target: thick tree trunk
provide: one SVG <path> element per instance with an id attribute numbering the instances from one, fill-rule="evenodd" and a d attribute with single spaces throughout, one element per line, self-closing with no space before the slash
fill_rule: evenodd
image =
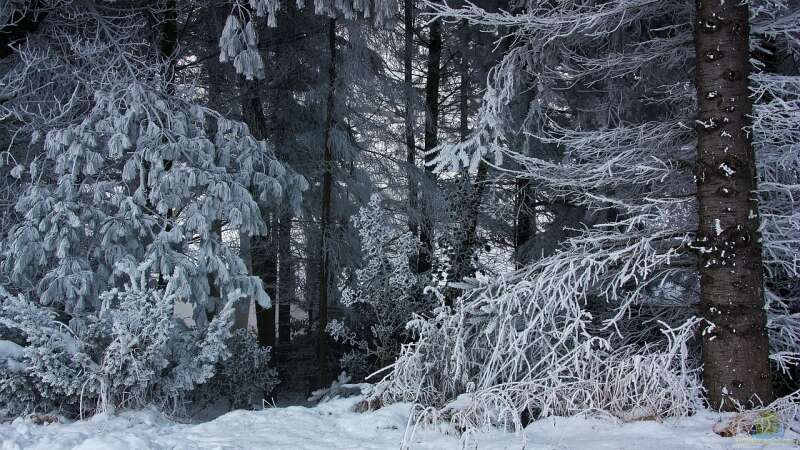
<path id="1" fill-rule="evenodd" d="M 404 73 L 404 91 L 405 111 L 404 118 L 406 154 L 408 185 L 408 221 L 409 231 L 416 237 L 419 232 L 418 190 L 416 169 L 416 146 L 414 128 L 413 60 L 415 47 L 413 40 L 415 28 L 414 20 L 414 0 L 404 0 L 404 53 L 403 57 Z M 416 271 L 418 266 L 418 260 L 416 256 L 411 262 L 411 271 Z"/>
<path id="2" fill-rule="evenodd" d="M 755 154 L 746 128 L 753 104 L 748 91 L 749 59 L 749 30 L 748 7 L 737 1 L 698 1 L 694 39 L 696 54 L 696 86 L 698 102 L 698 147 L 696 172 L 699 215 L 699 230 L 696 244 L 699 250 L 700 304 L 704 317 L 712 324 L 703 337 L 703 377 L 711 407 L 733 410 L 736 402 L 748 407 L 773 398 L 768 357 L 769 349 L 766 321 L 756 185 Z"/>
<path id="3" fill-rule="evenodd" d="M 337 74 L 336 69 L 336 20 L 332 18 L 328 23 L 329 56 L 330 55 L 328 72 L 329 78 L 328 92 L 326 109 L 327 109 L 324 140 L 325 144 L 323 161 L 324 167 L 322 191 L 321 238 L 319 260 L 320 264 L 319 303 L 319 312 L 317 329 L 318 345 L 317 349 L 318 365 L 318 387 L 326 387 L 331 380 L 330 365 L 330 347 L 327 332 L 330 275 L 329 252 L 328 244 L 330 236 L 331 203 L 333 179 L 332 169 L 333 157 L 333 129 L 335 125 L 335 87 Z"/>
<path id="4" fill-rule="evenodd" d="M 425 90 L 425 122 L 424 147 L 426 154 L 424 158 L 426 165 L 425 169 L 428 174 L 428 183 L 433 184 L 434 180 L 433 167 L 428 164 L 435 159 L 435 154 L 427 153 L 438 145 L 439 101 L 440 94 L 442 39 L 440 19 L 434 19 L 430 26 L 428 45 L 427 75 Z M 422 221 L 420 229 L 420 240 L 422 245 L 418 259 L 417 272 L 422 273 L 430 271 L 432 266 L 434 231 L 433 210 L 429 196 L 432 186 L 426 186 L 427 193 L 421 197 L 422 213 Z"/>
<path id="5" fill-rule="evenodd" d="M 295 292 L 294 267 L 291 252 L 291 240 L 292 218 L 290 212 L 284 212 L 280 218 L 278 229 L 279 290 L 278 297 L 279 304 L 278 315 L 278 343 L 289 343 L 291 339 L 291 306 Z"/>

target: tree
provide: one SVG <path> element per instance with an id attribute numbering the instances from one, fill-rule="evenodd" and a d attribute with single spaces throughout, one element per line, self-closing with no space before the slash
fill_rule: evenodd
<path id="1" fill-rule="evenodd" d="M 711 330 L 703 334 L 703 376 L 711 406 L 733 411 L 740 405 L 754 406 L 773 399 L 768 357 L 769 353 L 764 295 L 763 267 L 756 182 L 756 158 L 748 128 L 752 107 L 748 83 L 750 70 L 749 11 L 747 4 L 697 1 L 694 40 L 696 58 L 695 81 L 698 101 L 697 188 L 699 223 L 698 237 L 700 285 L 700 309 L 710 323 Z"/>
<path id="2" fill-rule="evenodd" d="M 0 335 L 23 343 L 30 370 L 14 375 L 69 413 L 82 413 L 86 406 L 97 411 L 122 405 L 160 402 L 176 404 L 214 376 L 229 355 L 228 346 L 233 307 L 244 296 L 268 302 L 261 283 L 250 274 L 230 242 L 222 239 L 215 224 L 223 224 L 251 235 L 266 232 L 254 195 L 264 204 L 276 205 L 299 184 L 297 175 L 284 167 L 265 144 L 253 138 L 246 126 L 196 102 L 195 91 L 185 88 L 176 76 L 177 22 L 182 15 L 173 1 L 160 5 L 119 4 L 112 8 L 102 2 L 79 2 L 67 5 L 41 2 L 38 12 L 45 33 L 20 43 L 4 67 L 2 88 L 16 91 L 15 99 L 2 105 L 4 114 L 14 119 L 15 134 L 28 135 L 34 152 L 27 166 L 16 169 L 25 186 L 15 204 L 21 218 L 9 228 L 2 242 L 3 304 Z M 146 41 L 147 18 L 152 18 L 165 33 Z M 190 317 L 175 320 L 175 309 L 190 310 Z M 212 297 L 212 287 L 220 293 L 221 305 Z M 217 311 L 210 321 L 205 313 Z"/>
<path id="3" fill-rule="evenodd" d="M 327 333 L 324 331 L 328 323 L 328 308 L 330 284 L 330 268 L 328 244 L 330 237 L 331 193 L 333 180 L 331 166 L 333 162 L 333 139 L 332 135 L 335 124 L 336 84 L 337 80 L 336 63 L 336 20 L 332 18 L 328 23 L 329 56 L 328 75 L 328 86 L 325 133 L 324 168 L 322 195 L 322 213 L 320 229 L 321 237 L 319 263 L 320 283 L 318 330 L 317 334 L 318 342 L 317 351 L 319 370 L 318 387 L 326 387 L 331 379 L 329 345 Z"/>
<path id="4" fill-rule="evenodd" d="M 438 144 L 440 90 L 442 41 L 440 20 L 436 19 L 430 23 L 427 46 L 427 66 L 425 90 L 425 122 L 424 145 L 425 155 L 424 160 L 428 175 L 425 179 L 423 195 L 421 199 L 422 217 L 420 229 L 420 236 L 421 246 L 416 269 L 421 273 L 431 271 L 434 248 L 434 238 L 433 207 L 430 195 L 434 181 L 430 164 L 436 156 L 432 153 Z"/>

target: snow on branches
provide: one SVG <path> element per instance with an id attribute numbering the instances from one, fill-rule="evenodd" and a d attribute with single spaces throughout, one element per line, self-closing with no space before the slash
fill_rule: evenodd
<path id="1" fill-rule="evenodd" d="M 399 352 L 401 344 L 411 338 L 405 324 L 416 314 L 432 309 L 432 304 L 421 294 L 423 277 L 412 272 L 410 262 L 417 249 L 416 238 L 409 232 L 402 232 L 390 223 L 380 203 L 380 196 L 376 193 L 353 220 L 353 225 L 358 230 L 365 263 L 355 271 L 355 282 L 343 289 L 341 303 L 349 309 L 346 321 L 333 320 L 328 324 L 327 331 L 334 339 L 353 348 L 342 357 L 342 366 L 352 376 L 364 376 L 392 362 Z"/>
<path id="2" fill-rule="evenodd" d="M 421 339 L 406 347 L 379 391 L 385 400 L 417 401 L 423 405 L 417 421 L 433 416 L 451 418 L 460 430 L 490 422 L 520 425 L 520 418 L 601 409 L 621 417 L 687 414 L 701 404 L 702 391 L 698 379 L 698 344 L 693 333 L 709 326 L 697 318 L 697 254 L 708 248 L 697 235 L 695 181 L 713 170 L 695 165 L 695 111 L 695 93 L 689 76 L 693 62 L 691 4 L 676 1 L 618 0 L 601 1 L 526 2 L 514 10 L 489 13 L 470 3 L 458 10 L 437 2 L 426 2 L 437 17 L 454 22 L 464 20 L 497 33 L 508 48 L 501 62 L 492 69 L 475 126 L 468 140 L 436 148 L 438 171 L 474 170 L 482 159 L 514 177 L 529 181 L 543 198 L 559 199 L 588 208 L 582 222 L 572 225 L 577 236 L 565 240 L 554 254 L 464 293 L 452 310 L 442 307 L 433 318 L 412 321 Z M 800 346 L 796 309 L 798 236 L 796 194 L 799 149 L 796 73 L 772 66 L 751 77 L 756 100 L 752 131 L 757 154 L 773 360 L 783 369 L 796 362 Z M 784 2 L 758 2 L 752 7 L 754 35 L 778 36 L 777 52 L 797 52 L 797 9 Z M 735 167 L 718 167 L 720 177 Z"/>
<path id="3" fill-rule="evenodd" d="M 297 209 L 307 181 L 277 160 L 270 144 L 254 138 L 246 125 L 193 102 L 197 92 L 177 86 L 164 76 L 163 55 L 154 57 L 140 37 L 147 23 L 142 20 L 145 9 L 125 8 L 117 12 L 95 4 L 80 10 L 49 11 L 42 26 L 56 29 L 21 45 L 1 85 L 15 87 L 20 95 L 0 109 L 4 116 L 12 117 L 19 133 L 31 135 L 33 151 L 25 170 L 18 173 L 21 188 L 15 203 L 16 219 L 0 243 L 0 282 L 3 289 L 0 319 L 0 338 L 22 345 L 28 369 L 15 374 L 15 389 L 8 384 L 0 387 L 4 400 L 12 398 L 17 388 L 73 414 L 157 402 L 176 408 L 194 389 L 216 376 L 229 356 L 228 344 L 234 304 L 252 299 L 269 306 L 270 301 L 259 278 L 252 277 L 228 233 L 262 234 L 268 231 L 260 210 L 284 204 Z M 61 88 L 54 100 L 65 113 L 55 118 L 30 109 L 40 94 Z M 39 77 L 22 76 L 45 62 L 45 55 L 56 52 L 49 68 L 60 87 Z M 17 413 L 46 403 L 14 403 Z M 176 318 L 176 307 L 191 311 L 190 318 Z M 265 371 L 265 356 L 257 362 L 260 373 Z M 81 69 L 73 65 L 88 57 Z"/>

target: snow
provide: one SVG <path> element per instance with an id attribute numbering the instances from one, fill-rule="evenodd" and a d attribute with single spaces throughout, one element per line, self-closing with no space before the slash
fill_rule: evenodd
<path id="1" fill-rule="evenodd" d="M 124 412 L 117 415 L 101 415 L 86 421 L 65 424 L 35 425 L 28 419 L 19 418 L 10 423 L 0 424 L 0 450 L 40 449 L 45 450 L 79 449 L 84 450 L 173 449 L 273 449 L 320 450 L 325 449 L 398 449 L 403 439 L 410 409 L 410 404 L 394 404 L 377 411 L 360 414 L 349 411 L 359 398 L 335 400 L 313 408 L 295 406 L 254 411 L 234 411 L 209 422 L 197 424 L 181 424 L 165 418 L 154 410 Z M 778 450 L 796 448 L 790 438 L 762 440 L 749 437 L 723 438 L 711 432 L 720 415 L 702 411 L 691 417 L 662 421 L 639 421 L 623 423 L 615 419 L 600 417 L 547 418 L 533 423 L 526 428 L 524 435 L 493 429 L 474 434 L 463 448 L 479 448 L 483 450 L 518 449 L 540 450 L 551 449 L 627 449 L 638 450 L 648 448 L 663 450 L 694 449 L 745 449 L 768 448 Z M 461 449 L 463 443 L 460 437 L 431 429 L 417 431 L 409 440 L 412 449 Z"/>
<path id="2" fill-rule="evenodd" d="M 723 162 L 723 163 L 719 165 L 719 169 L 725 174 L 725 176 L 729 177 L 733 176 L 736 172 L 735 170 L 726 163 Z"/>
<path id="3" fill-rule="evenodd" d="M 0 340 L 0 358 L 10 358 L 19 359 L 23 357 L 24 350 L 21 346 L 13 342 L 5 340 Z"/>
<path id="4" fill-rule="evenodd" d="M 20 361 L 22 360 L 24 353 L 23 347 L 13 342 L 5 340 L 0 340 L 0 364 L 5 364 L 8 370 L 16 372 L 24 369 L 24 365 Z"/>

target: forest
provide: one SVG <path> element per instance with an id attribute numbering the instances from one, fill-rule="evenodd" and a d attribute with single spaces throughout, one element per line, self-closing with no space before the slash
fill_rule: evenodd
<path id="1" fill-rule="evenodd" d="M 661 448 L 728 448 L 732 439 L 774 439 L 775 448 L 800 444 L 800 1 L 794 0 L 275 0 L 0 0 L 0 439 L 15 448 L 53 448 L 59 436 L 84 436 L 83 448 L 538 448 L 597 448 L 608 430 L 608 448 L 646 448 L 663 433 Z M 108 429 L 154 421 L 174 435 L 113 437 L 96 423 L 106 420 Z M 600 432 L 597 443 L 551 444 L 544 424 L 582 436 Z M 696 430 L 696 443 L 678 442 L 681 426 Z M 271 442 L 304 426 L 310 435 Z M 316 415 L 330 415 L 332 422 L 307 425 Z M 78 448 L 81 442 L 64 439 L 62 448 Z M 242 425 L 265 434 L 248 437 Z"/>

